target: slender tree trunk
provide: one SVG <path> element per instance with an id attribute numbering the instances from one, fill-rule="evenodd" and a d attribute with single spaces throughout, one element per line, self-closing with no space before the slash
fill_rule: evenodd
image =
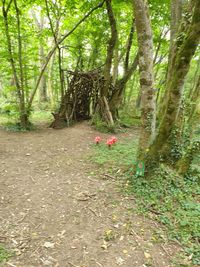
<path id="1" fill-rule="evenodd" d="M 107 49 L 107 53 L 105 65 L 104 70 L 104 74 L 105 84 L 101 92 L 101 96 L 106 97 L 107 97 L 110 83 L 111 79 L 111 70 L 112 62 L 114 51 L 117 41 L 118 36 L 117 35 L 117 31 L 116 22 L 112 8 L 111 4 L 111 0 L 106 0 L 106 6 L 109 20 L 111 31 L 111 36 Z"/>
<path id="2" fill-rule="evenodd" d="M 20 123 L 23 128 L 28 129 L 30 125 L 28 118 L 28 114 L 26 108 L 25 102 L 24 85 L 24 75 L 23 71 L 22 52 L 22 45 L 21 32 L 20 19 L 20 15 L 16 0 L 11 0 L 8 4 L 6 9 L 5 2 L 6 1 L 3 1 L 3 5 L 2 10 L 3 8 L 3 14 L 6 37 L 9 55 L 9 59 L 11 66 L 13 74 L 17 92 L 19 103 Z M 9 10 L 12 2 L 14 2 L 14 6 L 15 8 L 17 21 L 18 43 L 18 57 L 19 71 L 19 75 L 17 72 L 16 62 L 15 61 L 13 55 L 11 38 L 9 30 L 8 15 Z"/>
<path id="3" fill-rule="evenodd" d="M 153 38 L 152 34 L 151 23 L 149 15 L 148 4 L 143 0 L 134 0 L 133 3 L 134 4 L 135 16 L 137 34 L 139 49 L 139 61 L 140 83 L 142 96 L 141 97 L 141 131 L 140 135 L 138 156 L 140 160 L 143 160 L 145 156 L 146 150 L 153 139 L 155 134 L 155 124 L 156 114 L 155 95 L 154 85 L 153 64 Z"/>
<path id="4" fill-rule="evenodd" d="M 99 102 L 96 112 L 101 118 L 104 121 L 109 125 L 114 125 L 114 121 L 110 109 L 108 102 L 108 97 L 111 80 L 111 69 L 114 52 L 118 37 L 116 22 L 114 14 L 111 3 L 111 0 L 106 0 L 106 5 L 109 22 L 111 30 L 111 36 L 108 44 L 106 60 L 103 72 L 105 83 L 104 81 L 104 86 L 101 88 Z"/>
<path id="5" fill-rule="evenodd" d="M 47 100 L 47 82 L 46 75 L 44 74 L 41 80 L 39 92 L 40 94 L 40 101 L 42 102 L 46 102 Z M 40 48 L 40 57 L 41 69 L 42 67 L 43 66 L 45 57 L 43 45 L 41 43 Z"/>
<path id="6" fill-rule="evenodd" d="M 134 31 L 135 31 L 134 27 L 135 23 L 135 19 L 133 18 L 132 17 L 132 22 L 130 32 L 127 43 L 127 47 L 126 52 L 124 64 L 124 72 L 126 73 L 128 71 L 129 65 L 130 54 L 133 41 Z"/>
<path id="7" fill-rule="evenodd" d="M 47 14 L 49 21 L 52 33 L 52 34 L 54 38 L 55 45 L 57 45 L 58 55 L 58 64 L 59 70 L 60 86 L 61 98 L 61 102 L 62 102 L 64 95 L 64 82 L 62 68 L 62 62 L 61 49 L 58 43 L 58 34 L 59 22 L 60 18 L 59 17 L 56 23 L 56 30 L 54 30 L 53 23 L 50 14 L 49 10 L 48 1 L 46 0 L 45 1 L 46 6 Z"/>
<path id="8" fill-rule="evenodd" d="M 20 122 L 22 127 L 26 129 L 28 129 L 30 125 L 29 119 L 28 118 L 29 116 L 26 109 L 25 97 L 24 78 L 24 74 L 22 58 L 23 57 L 22 52 L 22 40 L 21 31 L 20 12 L 18 8 L 17 1 L 18 0 L 14 0 L 14 4 L 17 18 L 17 23 L 18 41 L 18 53 L 19 69 L 19 73 L 20 77 L 19 80 L 21 96 L 19 100 L 20 102 Z"/>
<path id="9" fill-rule="evenodd" d="M 127 83 L 133 74 L 136 70 L 138 65 L 138 53 L 137 53 L 132 63 L 129 67 L 124 74 L 122 78 L 116 81 L 115 89 L 112 95 L 111 99 L 109 103 L 110 109 L 114 119 L 115 121 L 118 117 L 118 110 L 122 102 L 123 97 L 126 86 Z"/>
<path id="10" fill-rule="evenodd" d="M 47 82 L 46 75 L 44 74 L 41 79 L 41 81 L 39 89 L 39 98 L 40 102 L 46 102 L 47 100 Z M 41 35 L 44 28 L 44 17 L 42 13 L 40 15 L 40 21 L 38 21 L 36 15 L 34 14 L 35 21 L 37 25 Z M 45 57 L 44 48 L 42 43 L 40 43 L 39 52 L 39 57 L 41 69 L 45 61 Z"/>
<path id="11" fill-rule="evenodd" d="M 114 52 L 114 62 L 113 66 L 112 81 L 112 82 L 115 87 L 118 78 L 118 74 L 119 70 L 118 72 L 119 64 L 119 54 L 118 45 L 117 45 Z"/>

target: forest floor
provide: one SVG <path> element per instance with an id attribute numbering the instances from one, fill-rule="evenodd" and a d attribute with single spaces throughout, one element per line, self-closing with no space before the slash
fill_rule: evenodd
<path id="1" fill-rule="evenodd" d="M 161 226 L 155 221 L 137 214 L 133 196 L 124 195 L 120 189 L 122 182 L 98 172 L 98 167 L 89 161 L 87 156 L 91 154 L 91 145 L 98 132 L 94 130 L 86 123 L 82 123 L 68 129 L 56 130 L 40 128 L 36 131 L 23 133 L 0 131 L 0 244 L 9 250 L 14 252 L 14 256 L 9 259 L 7 263 L 2 263 L 2 266 L 21 267 L 38 267 L 42 266 L 63 267 L 115 267 L 119 266 L 134 267 L 145 267 L 149 266 L 160 267 L 173 266 L 171 261 L 173 257 L 179 250 L 177 246 L 168 242 L 164 243 L 155 242 L 154 234 Z M 134 136 L 135 133 L 129 130 L 129 135 Z M 118 137 L 124 139 L 124 134 L 119 134 Z M 104 138 L 110 134 L 103 134 Z"/>

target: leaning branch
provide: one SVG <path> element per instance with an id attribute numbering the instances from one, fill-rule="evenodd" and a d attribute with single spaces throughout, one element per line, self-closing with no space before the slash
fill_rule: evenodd
<path id="1" fill-rule="evenodd" d="M 40 83 L 42 77 L 50 60 L 52 56 L 56 50 L 58 45 L 62 43 L 65 39 L 75 31 L 79 25 L 87 19 L 94 11 L 103 6 L 105 0 L 103 0 L 100 4 L 91 9 L 74 27 L 59 40 L 58 41 L 54 46 L 49 52 L 46 58 L 46 61 L 43 66 L 40 73 L 39 77 L 38 77 L 36 85 L 30 97 L 28 105 L 28 110 L 30 110 L 33 100 Z"/>

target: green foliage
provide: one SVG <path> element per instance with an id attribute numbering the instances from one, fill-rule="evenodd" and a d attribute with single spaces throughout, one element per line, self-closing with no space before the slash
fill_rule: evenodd
<path id="1" fill-rule="evenodd" d="M 4 263 L 3 262 L 5 263 L 10 257 L 12 257 L 13 254 L 1 245 L 0 246 L 0 263 Z"/>
<path id="2" fill-rule="evenodd" d="M 156 219 L 167 227 L 169 239 L 178 240 L 183 246 L 188 256 L 192 254 L 192 259 L 193 263 L 199 263 L 199 252 L 195 250 L 197 248 L 200 236 L 200 205 L 198 201 L 200 194 L 200 175 L 194 174 L 190 177 L 183 178 L 178 176 L 172 171 L 161 165 L 161 168 L 155 172 L 152 176 L 147 179 L 141 177 L 137 178 L 132 174 L 130 172 L 126 174 L 128 179 L 131 181 L 131 185 L 127 190 L 127 192 L 136 195 L 136 199 L 139 209 L 143 212 L 149 212 L 155 214 Z"/>
<path id="3" fill-rule="evenodd" d="M 0 128 L 2 128 L 8 131 L 21 132 L 26 131 L 28 130 L 23 129 L 18 122 L 18 118 L 17 118 L 16 114 L 5 113 L 1 114 L 0 112 Z M 37 129 L 37 127 L 33 125 L 35 124 L 37 125 L 40 124 L 44 124 L 48 126 L 51 122 L 53 118 L 51 112 L 47 110 L 36 110 L 31 114 L 31 118 L 30 119 L 32 124 L 30 126 L 29 130 L 32 130 L 30 131 Z"/>
<path id="4" fill-rule="evenodd" d="M 93 116 L 91 123 L 93 126 L 94 124 L 95 129 L 101 132 L 106 133 L 114 133 L 116 128 L 116 125 L 108 125 L 105 121 L 104 123 L 98 115 L 94 115 L 96 116 Z"/>
<path id="5" fill-rule="evenodd" d="M 37 110 L 39 109 L 35 110 L 31 115 L 31 119 L 30 117 L 32 123 L 36 124 L 41 123 L 49 123 L 49 125 L 51 121 L 52 122 L 53 117 L 50 111 L 48 110 Z"/>
<path id="6" fill-rule="evenodd" d="M 18 111 L 18 107 L 16 103 L 17 102 L 12 101 L 8 101 L 7 99 L 0 98 L 0 114 L 7 114 L 11 116 L 17 116 L 19 114 Z"/>
<path id="7" fill-rule="evenodd" d="M 120 114 L 120 123 L 125 126 L 129 127 L 134 126 L 140 126 L 141 122 L 140 120 L 140 116 L 139 116 L 136 114 L 135 113 L 132 109 L 127 110 L 123 109 L 122 111 L 121 109 L 119 116 Z"/>

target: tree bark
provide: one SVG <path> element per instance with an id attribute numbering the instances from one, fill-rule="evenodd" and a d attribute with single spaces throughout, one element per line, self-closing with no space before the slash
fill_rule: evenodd
<path id="1" fill-rule="evenodd" d="M 184 24 L 183 22 L 181 26 L 182 11 L 183 0 L 171 0 L 171 10 L 170 29 L 170 42 L 168 58 L 168 63 L 166 77 L 165 81 L 167 81 L 171 75 L 173 68 L 173 60 L 176 55 L 177 51 L 177 44 L 176 39 L 180 33 L 181 32 L 179 29 L 180 25 L 182 28 L 183 33 L 185 29 L 185 22 Z M 169 91 L 165 90 L 161 97 L 160 105 L 159 110 L 159 116 L 158 114 L 159 119 L 162 119 L 163 111 L 166 107 L 166 102 L 165 100 L 168 96 L 168 92 Z"/>
<path id="2" fill-rule="evenodd" d="M 199 102 L 198 100 L 200 97 L 200 76 L 199 74 L 198 79 L 196 85 L 190 97 L 189 103 L 190 107 L 188 108 L 190 108 L 190 112 L 187 123 L 188 123 L 189 126 L 191 126 L 193 117 L 194 117 L 195 112 L 197 108 L 198 102 Z"/>
<path id="3" fill-rule="evenodd" d="M 116 22 L 114 14 L 111 3 L 111 0 L 106 0 L 106 5 L 109 22 L 111 31 L 111 35 L 110 39 L 108 43 L 106 59 L 104 68 L 103 72 L 105 83 L 104 81 L 104 86 L 101 88 L 99 101 L 96 112 L 100 117 L 100 118 L 104 121 L 109 125 L 114 126 L 114 122 L 110 108 L 108 102 L 108 97 L 111 80 L 111 69 L 114 52 L 118 37 Z"/>
<path id="4" fill-rule="evenodd" d="M 198 141 L 194 141 L 187 149 L 187 150 L 183 157 L 177 162 L 176 167 L 177 170 L 180 175 L 185 175 L 189 170 L 191 166 L 193 160 L 198 153 L 199 155 L 200 149 L 200 142 Z"/>
<path id="5" fill-rule="evenodd" d="M 141 130 L 139 143 L 138 158 L 141 160 L 143 160 L 145 156 L 146 150 L 153 139 L 155 134 L 155 124 L 156 114 L 155 95 L 154 85 L 153 64 L 153 39 L 148 7 L 146 1 L 142 0 L 134 0 L 133 3 L 134 7 L 137 36 L 139 48 L 139 70 L 140 74 L 141 98 Z"/>
<path id="6" fill-rule="evenodd" d="M 176 122 L 179 111 L 180 105 L 182 98 L 182 94 L 185 78 L 188 72 L 190 66 L 190 62 L 195 52 L 200 40 L 200 0 L 194 0 L 194 6 L 192 16 L 191 24 L 187 25 L 187 29 L 185 33 L 184 38 L 181 42 L 178 37 L 175 44 L 177 48 L 176 53 L 173 57 L 172 62 L 172 66 L 170 72 L 167 79 L 166 86 L 167 97 L 166 102 L 166 109 L 163 111 L 164 113 L 162 120 L 159 127 L 158 133 L 154 142 L 150 147 L 148 155 L 148 163 L 151 165 L 153 162 L 157 166 L 159 159 L 165 155 L 165 148 L 169 137 Z M 182 32 L 179 33 L 182 34 Z"/>
<path id="7" fill-rule="evenodd" d="M 113 116 L 113 118 L 115 121 L 118 117 L 118 110 L 122 101 L 123 96 L 126 86 L 127 83 L 133 74 L 136 70 L 138 65 L 138 53 L 137 53 L 131 65 L 126 71 L 121 79 L 117 80 L 116 84 L 115 85 L 115 90 L 112 95 L 110 102 L 109 101 L 110 110 Z"/>
<path id="8" fill-rule="evenodd" d="M 118 36 L 117 31 L 116 22 L 112 8 L 111 4 L 111 0 L 106 0 L 106 5 L 109 22 L 111 30 L 111 37 L 108 44 L 107 50 L 106 63 L 105 61 L 104 74 L 105 84 L 102 90 L 101 91 L 101 96 L 103 97 L 107 97 L 110 83 L 111 79 L 111 69 L 113 56 L 115 47 L 117 42 Z"/>

